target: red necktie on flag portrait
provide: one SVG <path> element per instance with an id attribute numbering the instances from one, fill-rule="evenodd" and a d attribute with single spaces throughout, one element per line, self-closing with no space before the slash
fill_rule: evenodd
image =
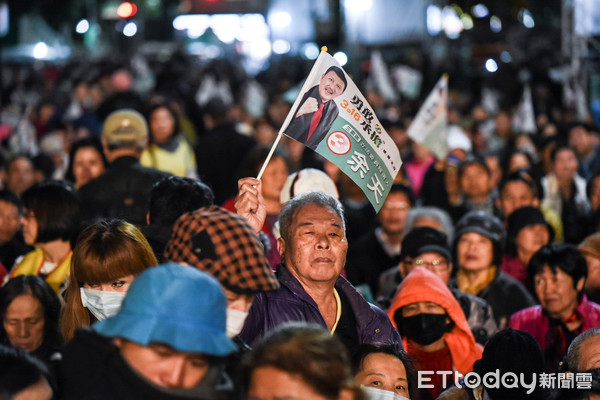
<path id="1" fill-rule="evenodd" d="M 308 143 L 308 141 L 316 129 L 322 117 L 324 105 L 324 103 L 321 103 L 318 109 L 313 115 L 310 126 L 309 133 L 306 140 Z"/>

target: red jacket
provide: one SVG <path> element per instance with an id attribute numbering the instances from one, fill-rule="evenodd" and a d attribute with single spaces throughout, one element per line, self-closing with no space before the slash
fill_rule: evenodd
<path id="1" fill-rule="evenodd" d="M 528 332 L 536 339 L 543 351 L 546 351 L 546 339 L 549 328 L 549 318 L 543 312 L 541 305 L 537 305 L 522 310 L 512 315 L 509 321 L 508 327 Z M 584 295 L 576 310 L 577 313 L 582 322 L 582 332 L 595 327 L 600 327 L 600 305 L 590 301 Z"/>

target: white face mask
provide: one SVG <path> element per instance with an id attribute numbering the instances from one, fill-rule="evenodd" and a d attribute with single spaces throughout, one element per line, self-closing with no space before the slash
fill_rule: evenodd
<path id="1" fill-rule="evenodd" d="M 95 316 L 98 321 L 104 320 L 108 317 L 115 315 L 120 309 L 126 294 L 126 292 L 120 292 L 104 291 L 85 288 L 80 288 L 82 304 L 85 307 Z"/>
<path id="2" fill-rule="evenodd" d="M 238 335 L 241 331 L 248 313 L 233 309 L 227 308 L 226 315 L 226 333 L 229 338 L 232 338 Z"/>
<path id="3" fill-rule="evenodd" d="M 378 389 L 369 386 L 361 385 L 361 389 L 366 393 L 369 400 L 410 400 L 410 399 L 398 394 L 394 392 Z"/>

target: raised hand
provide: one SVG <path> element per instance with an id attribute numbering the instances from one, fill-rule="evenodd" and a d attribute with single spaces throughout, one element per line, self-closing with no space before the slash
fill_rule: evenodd
<path id="1" fill-rule="evenodd" d="M 235 200 L 234 206 L 238 214 L 246 218 L 250 224 L 257 233 L 261 231 L 266 219 L 266 204 L 262 194 L 262 184 L 260 180 L 249 177 L 238 180 L 238 193 Z"/>

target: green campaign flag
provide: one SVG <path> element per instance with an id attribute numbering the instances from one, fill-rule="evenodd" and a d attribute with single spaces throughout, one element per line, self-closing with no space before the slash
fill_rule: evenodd
<path id="1" fill-rule="evenodd" d="M 325 52 L 321 52 L 304 84 L 281 129 L 285 135 L 302 143 L 335 164 L 361 188 L 377 212 L 382 206 L 402 163 L 398 148 L 382 126 L 369 104 L 353 82 L 332 56 Z"/>

